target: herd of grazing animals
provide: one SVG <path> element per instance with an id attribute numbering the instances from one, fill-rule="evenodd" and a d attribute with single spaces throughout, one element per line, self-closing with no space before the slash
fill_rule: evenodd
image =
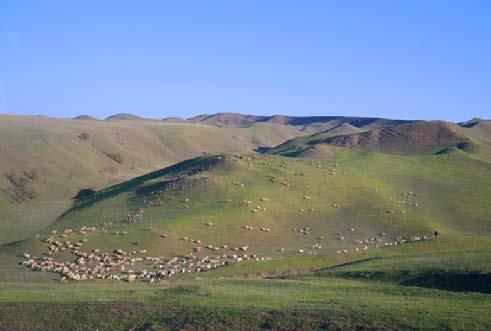
<path id="1" fill-rule="evenodd" d="M 231 264 L 249 260 L 262 261 L 271 259 L 248 253 L 249 245 L 239 245 L 230 248 L 226 245 L 215 246 L 210 244 L 205 245 L 201 240 L 184 236 L 180 239 L 194 245 L 192 252 L 183 256 L 165 257 L 146 256 L 147 251 L 143 249 L 128 252 L 118 248 L 109 253 L 97 248 L 85 253 L 82 249 L 88 239 L 81 239 L 75 242 L 56 240 L 53 235 L 44 240 L 49 251 L 39 258 L 25 252 L 22 264 L 34 271 L 52 272 L 60 275 L 61 281 L 99 279 L 109 279 L 127 281 L 157 282 L 179 274 L 207 271 Z M 207 170 L 216 171 L 211 167 L 202 167 L 199 171 L 178 177 L 168 182 L 166 187 L 150 193 L 141 199 L 142 204 L 134 214 L 128 214 L 124 219 L 114 222 L 105 222 L 101 225 L 92 227 L 84 226 L 77 230 L 65 229 L 59 237 L 66 238 L 75 233 L 82 235 L 99 230 L 108 234 L 108 228 L 114 228 L 142 221 L 145 208 L 164 206 L 167 192 L 177 188 L 182 189 L 191 188 L 193 184 L 189 177 Z M 353 239 L 351 249 L 337 250 L 337 253 L 350 253 L 373 248 L 398 246 L 408 242 L 432 239 L 426 235 L 416 236 L 399 236 L 392 240 L 387 238 L 387 233 L 383 232 L 369 238 Z M 322 234 L 312 234 L 309 225 L 298 229 L 293 227 L 290 232 L 311 236 L 313 240 L 309 254 L 316 254 L 324 246 L 320 243 L 327 238 Z M 418 207 L 418 203 L 412 200 L 419 195 L 413 192 L 404 192 L 397 204 L 405 206 Z M 68 251 L 75 257 L 73 261 L 57 262 L 52 253 Z M 267 179 L 272 183 L 279 181 L 284 186 L 291 187 L 292 183 L 289 178 L 280 179 L 280 175 L 268 175 Z M 258 156 L 248 157 L 242 153 L 233 157 L 233 161 L 246 160 L 248 167 L 252 167 Z M 340 241 L 345 241 L 347 233 L 355 233 L 355 227 L 348 227 L 345 233 L 337 232 L 335 238 Z M 226 250 L 234 252 L 212 255 L 202 254 L 204 248 L 211 253 Z M 247 207 L 252 206 L 253 200 L 243 200 L 237 205 Z M 272 232 L 271 227 L 257 226 L 258 232 Z M 329 175 L 336 175 L 337 164 L 328 167 Z M 260 211 L 265 212 L 267 208 L 259 205 L 250 211 L 255 213 Z M 244 189 L 246 185 L 238 180 L 233 180 L 232 184 Z M 270 203 L 270 198 L 263 197 L 256 199 L 262 203 Z M 255 227 L 243 224 L 242 228 L 248 231 L 253 231 Z M 301 247 L 295 251 L 302 254 L 307 252 L 306 247 Z M 322 169 L 321 163 L 312 161 L 311 165 Z M 309 201 L 313 199 L 311 195 L 304 195 L 303 200 Z M 214 222 L 205 222 L 206 227 L 214 228 Z M 161 238 L 168 238 L 168 233 L 157 233 Z M 275 252 L 283 253 L 287 251 L 283 246 Z M 288 162 L 282 161 L 279 167 L 286 168 Z M 340 209 L 340 203 L 333 203 L 332 207 Z M 180 200 L 185 203 L 190 203 L 190 197 Z M 126 235 L 127 231 L 115 231 L 120 235 Z M 306 172 L 298 172 L 294 174 L 303 177 Z M 314 212 L 315 208 L 308 208 L 309 212 Z M 226 199 L 226 202 L 231 203 L 233 199 Z M 51 235 L 58 234 L 55 229 Z M 264 164 L 271 166 L 271 161 Z M 306 208 L 299 208 L 302 213 Z M 296 158 L 292 163 L 300 161 Z M 405 209 L 400 212 L 405 215 Z M 310 185 L 304 184 L 306 189 Z"/>
<path id="2" fill-rule="evenodd" d="M 36 257 L 24 252 L 22 264 L 34 271 L 51 272 L 61 275 L 60 281 L 72 280 L 77 281 L 95 279 L 110 279 L 131 282 L 138 280 L 152 283 L 180 274 L 208 271 L 233 263 L 251 260 L 262 261 L 270 259 L 247 253 L 198 256 L 192 253 L 184 256 L 166 258 L 162 256 L 158 257 L 144 256 L 148 251 L 144 249 L 128 252 L 120 248 L 116 249 L 111 253 L 103 252 L 99 249 L 93 249 L 90 253 L 82 251 L 83 244 L 87 243 L 87 239 L 82 239 L 73 244 L 69 241 L 61 241 L 49 236 L 45 241 L 48 245 L 49 252 L 41 257 Z M 74 256 L 74 261 L 57 262 L 52 256 L 52 252 L 60 252 L 67 250 Z M 232 249 L 238 251 L 248 251 L 248 245 Z M 207 248 L 214 249 L 209 244 Z M 226 249 L 226 245 L 220 247 Z"/>

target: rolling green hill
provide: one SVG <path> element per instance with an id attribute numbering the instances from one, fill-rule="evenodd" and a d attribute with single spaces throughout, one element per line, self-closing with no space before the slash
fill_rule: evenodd
<path id="1" fill-rule="evenodd" d="M 36 116 L 16 116 L 0 115 L 0 150 L 2 157 L 0 164 L 0 224 L 5 230 L 0 233 L 0 243 L 18 240 L 31 236 L 50 224 L 65 210 L 70 206 L 71 199 L 81 189 L 97 189 L 187 159 L 209 153 L 236 152 L 249 152 L 259 148 L 272 147 L 290 139 L 328 128 L 333 133 L 359 132 L 370 128 L 396 125 L 407 121 L 365 118 L 329 116 L 297 117 L 279 115 L 266 117 L 228 113 L 221 113 L 184 120 L 173 118 L 160 121 L 144 118 L 131 114 L 116 114 L 104 120 L 97 120 L 89 116 L 82 115 L 72 119 L 58 119 Z M 313 154 L 324 154 L 317 151 Z"/>
<path id="2" fill-rule="evenodd" d="M 350 126 L 343 126 L 310 135 L 298 137 L 292 139 L 272 148 L 260 148 L 260 150 L 269 154 L 275 154 L 287 156 L 303 156 L 324 158 L 333 156 L 330 150 L 332 146 L 353 149 L 363 152 L 370 152 L 374 151 L 389 154 L 411 155 L 418 154 L 442 154 L 463 151 L 476 158 L 486 161 L 491 161 L 491 131 L 489 121 L 480 120 L 459 125 L 441 121 L 404 123 L 399 125 L 364 130 Z"/>
<path id="3" fill-rule="evenodd" d="M 312 158 L 250 153 L 225 153 L 194 158 L 94 191 L 82 190 L 55 220 L 29 238 L 0 246 L 0 329 L 46 328 L 53 329 L 77 329 L 90 328 L 123 329 L 193 328 L 211 324 L 223 329 L 321 329 L 327 327 L 336 329 L 375 328 L 425 329 L 437 327 L 452 329 L 488 329 L 491 325 L 487 312 L 491 303 L 489 286 L 491 241 L 491 163 L 484 160 L 482 151 L 458 149 L 447 153 L 390 154 L 329 146 L 328 154 Z M 485 142 L 486 136 L 481 127 L 470 139 Z M 459 137 L 472 128 L 460 127 L 456 132 Z M 255 124 L 247 130 L 263 130 Z"/>
<path id="4" fill-rule="evenodd" d="M 100 190 L 79 195 L 72 206 L 40 235 L 0 247 L 0 327 L 7 329 L 31 328 L 80 329 L 84 326 L 113 329 L 204 326 L 212 322 L 216 327 L 239 329 L 284 328 L 317 329 L 328 326 L 332 328 L 392 328 L 411 329 L 439 327 L 453 329 L 485 329 L 491 326 L 487 311 L 490 307 L 489 290 L 491 212 L 488 202 L 491 198 L 491 165 L 462 152 L 435 155 L 425 154 L 410 156 L 368 153 L 333 147 L 331 159 L 294 158 L 270 155 L 233 153 L 205 156 L 188 160 Z M 76 273 L 90 275 L 89 280 L 60 282 L 61 275 L 53 270 L 34 271 L 19 262 L 33 260 L 49 264 L 50 258 Z M 102 256 L 109 270 L 91 273 Z M 135 283 L 120 282 L 134 273 Z M 435 241 L 431 235 L 436 229 L 440 233 Z M 122 271 L 117 261 L 127 261 Z M 170 269 L 177 271 L 170 278 L 167 274 Z"/>
<path id="5" fill-rule="evenodd" d="M 268 123 L 258 123 L 245 128 L 220 128 L 208 125 L 169 123 L 145 120 L 119 120 L 113 119 L 109 121 L 57 119 L 42 117 L 27 117 L 0 115 L 0 224 L 3 230 L 0 234 L 0 242 L 15 241 L 34 234 L 52 222 L 66 209 L 70 206 L 71 199 L 79 190 L 87 188 L 96 189 L 187 159 L 207 153 L 249 151 L 259 146 L 272 146 L 299 135 L 300 131 L 292 127 Z"/>
<path id="6" fill-rule="evenodd" d="M 415 237 L 431 237 L 434 230 L 438 230 L 444 238 L 476 237 L 486 241 L 491 231 L 491 213 L 488 202 L 491 198 L 491 164 L 471 158 L 464 153 L 412 156 L 385 155 L 377 153 L 367 154 L 341 149 L 334 149 L 335 158 L 330 160 L 317 160 L 253 154 L 229 154 L 193 159 L 81 197 L 40 237 L 21 242 L 11 247 L 39 257 L 47 248 L 42 242 L 52 229 L 60 233 L 68 229 L 77 231 L 84 226 L 95 226 L 97 230 L 89 233 L 68 235 L 71 241 L 88 238 L 86 248 L 109 252 L 119 248 L 126 250 L 144 250 L 151 256 L 179 256 L 189 254 L 201 246 L 197 256 L 212 254 L 229 254 L 242 247 L 259 257 L 276 259 L 294 255 L 339 254 L 376 249 L 390 249 L 404 237 L 406 242 Z M 28 272 L 22 267 L 15 267 L 15 274 Z"/>

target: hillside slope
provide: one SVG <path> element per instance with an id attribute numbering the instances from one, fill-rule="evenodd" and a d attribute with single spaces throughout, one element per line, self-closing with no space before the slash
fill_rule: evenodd
<path id="1" fill-rule="evenodd" d="M 491 120 L 474 119 L 468 122 L 459 124 L 459 130 L 462 134 L 468 136 L 476 143 L 473 145 L 474 149 L 474 155 L 482 160 L 491 161 Z"/>
<path id="2" fill-rule="evenodd" d="M 319 160 L 288 158 L 273 156 L 235 154 L 203 157 L 186 161 L 79 198 L 73 207 L 68 211 L 39 238 L 34 238 L 4 248 L 4 258 L 11 263 L 2 276 L 31 280 L 50 276 L 43 273 L 29 273 L 25 267 L 16 265 L 15 260 L 24 252 L 38 256 L 46 251 L 48 245 L 43 241 L 52 230 L 56 230 L 55 240 L 76 242 L 84 238 L 83 251 L 112 252 L 117 249 L 145 252 L 135 256 L 163 256 L 167 259 L 179 256 L 229 256 L 233 263 L 232 254 L 254 254 L 259 258 L 275 260 L 293 256 L 343 254 L 384 249 L 420 238 L 430 238 L 434 230 L 438 230 L 442 238 L 450 245 L 464 238 L 472 238 L 476 242 L 487 240 L 491 232 L 491 211 L 488 202 L 491 198 L 491 165 L 472 158 L 463 153 L 411 156 L 386 155 L 377 153 L 366 155 L 353 151 L 334 148 L 334 160 Z M 72 259 L 70 254 L 59 252 L 52 255 L 57 261 Z M 76 232 L 85 226 L 94 227 L 93 231 Z M 69 228 L 75 233 L 58 236 Z M 146 268 L 146 262 L 133 268 Z"/>
<path id="3" fill-rule="evenodd" d="M 298 137 L 272 148 L 259 149 L 270 154 L 278 154 L 288 156 L 316 155 L 316 150 L 323 150 L 325 155 L 331 147 L 339 147 L 358 150 L 363 152 L 376 151 L 389 154 L 399 154 L 403 155 L 420 154 L 445 153 L 462 151 L 470 153 L 474 156 L 484 156 L 483 159 L 491 160 L 486 153 L 479 153 L 482 146 L 486 152 L 491 144 L 486 140 L 491 138 L 491 134 L 480 132 L 478 128 L 464 128 L 451 123 L 438 121 L 427 122 L 422 121 L 409 123 L 363 131 L 356 128 L 347 127 L 343 130 L 329 130 L 308 136 Z"/>
<path id="4" fill-rule="evenodd" d="M 342 116 L 289 116 L 281 115 L 265 116 L 249 115 L 234 113 L 219 113 L 211 115 L 200 115 L 187 120 L 194 123 L 202 123 L 217 126 L 246 126 L 255 123 L 274 123 L 283 125 L 294 126 L 306 134 L 319 132 L 333 129 L 345 125 L 360 129 L 361 131 L 376 128 L 386 127 L 406 123 L 415 122 L 404 120 L 395 120 L 380 118 L 350 117 Z"/>
<path id="5" fill-rule="evenodd" d="M 272 146 L 302 133 L 296 128 L 264 123 L 252 125 L 246 128 L 222 128 L 198 124 L 173 124 L 156 121 L 111 120 L 107 121 L 56 119 L 41 117 L 27 117 L 0 115 L 0 224 L 3 229 L 0 235 L 0 242 L 17 240 L 34 234 L 51 222 L 71 204 L 70 200 L 79 190 L 85 188 L 98 189 L 110 184 L 187 159 L 208 153 L 243 151 L 250 151 L 259 146 Z"/>
<path id="6" fill-rule="evenodd" d="M 466 138 L 458 133 L 449 123 L 441 122 L 419 122 L 391 127 L 376 129 L 361 133 L 337 136 L 316 141 L 313 143 L 326 143 L 333 146 L 349 148 L 359 148 L 362 150 L 377 150 L 386 153 L 401 154 L 405 154 L 425 152 L 434 152 L 443 148 L 456 146 L 466 142 Z"/>

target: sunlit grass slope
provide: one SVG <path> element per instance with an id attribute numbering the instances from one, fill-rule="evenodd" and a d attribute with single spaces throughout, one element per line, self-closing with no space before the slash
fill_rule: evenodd
<path id="1" fill-rule="evenodd" d="M 88 188 L 99 189 L 111 184 L 194 157 L 209 153 L 250 151 L 259 146 L 272 146 L 299 135 L 300 131 L 292 127 L 271 123 L 260 123 L 241 128 L 222 128 L 199 124 L 177 124 L 154 121 L 127 120 L 121 121 L 114 120 L 108 121 L 57 119 L 41 117 L 27 117 L 0 115 L 0 224 L 3 230 L 0 234 L 0 243 L 13 241 L 31 236 L 55 220 L 57 216 L 70 206 L 72 197 L 81 189 Z"/>
<path id="2" fill-rule="evenodd" d="M 360 152 L 334 148 L 332 159 L 313 159 L 237 153 L 205 156 L 179 163 L 81 197 L 53 224 L 36 237 L 0 247 L 0 329 L 44 328 L 57 329 L 114 329 L 203 328 L 210 325 L 220 329 L 320 329 L 324 328 L 343 329 L 368 328 L 395 329 L 489 329 L 491 322 L 487 313 L 491 306 L 489 290 L 491 242 L 489 238 L 491 230 L 491 165 L 463 153 L 402 156 Z M 60 283 L 57 274 L 31 271 L 20 264 L 23 252 L 39 256 L 48 251 L 44 239 L 49 236 L 74 242 L 87 238 L 83 251 L 144 250 L 148 256 L 182 256 L 190 253 L 196 245 L 183 237 L 199 239 L 203 248 L 197 255 L 231 254 L 230 248 L 248 245 L 248 252 L 271 260 L 235 263 L 206 272 L 185 274 L 155 284 L 100 280 Z M 394 247 L 383 246 L 400 236 L 425 236 L 432 239 L 410 242 Z M 76 233 L 60 238 L 63 229 L 77 230 L 84 226 L 97 226 L 97 230 L 84 234 Z M 58 261 L 74 259 L 68 252 L 57 252 L 52 255 Z M 366 250 L 356 241 L 377 238 Z M 207 245 L 222 247 L 217 251 L 206 249 Z M 435 229 L 439 232 L 437 240 L 430 238 Z"/>
<path id="3" fill-rule="evenodd" d="M 86 248 L 111 251 L 119 247 L 126 250 L 145 249 L 152 256 L 189 254 L 196 245 L 181 238 L 192 238 L 201 240 L 200 246 L 229 247 L 218 251 L 226 255 L 232 247 L 248 246 L 251 253 L 274 259 L 303 254 L 335 254 L 339 251 L 362 250 L 366 245 L 359 242 L 376 237 L 376 243 L 371 242 L 368 248 L 376 250 L 374 243 L 381 246 L 401 236 L 431 236 L 436 229 L 442 238 L 451 242 L 460 238 L 487 239 L 491 231 L 491 211 L 488 203 L 491 199 L 490 165 L 461 154 L 427 155 L 410 157 L 379 154 L 364 154 L 338 149 L 334 160 L 310 160 L 251 154 L 211 156 L 190 160 L 105 189 L 78 201 L 41 236 L 10 246 L 9 250 L 25 251 L 39 256 L 46 248 L 41 242 L 51 230 L 78 229 L 84 226 L 104 226 L 106 231 L 100 230 L 83 235 L 75 234 L 69 236 L 72 241 L 87 237 Z M 142 216 L 134 223 L 128 222 L 128 218 L 141 212 Z M 214 251 L 204 249 L 200 254 L 214 254 Z M 21 267 L 13 267 L 16 271 L 25 272 Z"/>

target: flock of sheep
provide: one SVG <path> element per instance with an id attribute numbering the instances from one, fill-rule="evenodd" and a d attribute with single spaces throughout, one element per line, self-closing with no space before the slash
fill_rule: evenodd
<path id="1" fill-rule="evenodd" d="M 230 264 L 250 260 L 263 261 L 269 259 L 246 253 L 248 247 L 236 248 L 243 253 L 199 256 L 192 253 L 184 256 L 176 256 L 168 258 L 162 256 L 158 257 L 146 256 L 147 250 L 126 251 L 120 248 L 116 249 L 111 253 L 103 252 L 99 249 L 94 249 L 89 252 L 83 252 L 82 247 L 87 243 L 87 239 L 81 239 L 75 243 L 57 240 L 53 237 L 48 237 L 45 241 L 49 250 L 44 256 L 36 257 L 24 252 L 24 260 L 21 264 L 34 271 L 51 272 L 61 275 L 60 281 L 72 280 L 76 281 L 94 279 L 110 279 L 131 282 L 138 280 L 146 282 L 154 282 L 169 278 L 178 274 L 207 271 Z M 74 261 L 57 262 L 52 255 L 55 252 L 62 252 L 67 250 L 75 257 Z M 66 231 L 67 234 L 73 231 Z"/>

